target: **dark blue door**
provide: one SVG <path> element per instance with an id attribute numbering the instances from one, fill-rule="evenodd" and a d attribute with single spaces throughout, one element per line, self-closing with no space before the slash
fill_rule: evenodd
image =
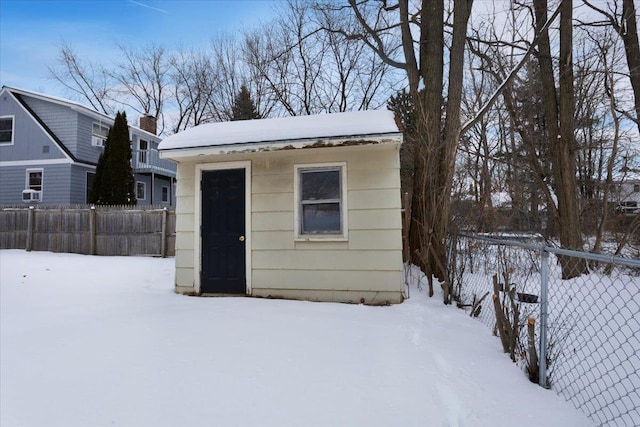
<path id="1" fill-rule="evenodd" d="M 202 193 L 201 244 L 202 269 L 201 274 L 201 293 L 237 293 L 244 294 L 246 290 L 245 241 L 245 169 L 230 169 L 228 170 L 206 171 L 202 174 L 201 189 Z"/>

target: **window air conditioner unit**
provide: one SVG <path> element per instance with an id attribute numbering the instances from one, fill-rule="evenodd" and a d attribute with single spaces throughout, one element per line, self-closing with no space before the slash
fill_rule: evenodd
<path id="1" fill-rule="evenodd" d="M 40 202 L 41 200 L 41 191 L 32 190 L 30 189 L 26 189 L 28 190 L 23 190 L 22 194 L 22 198 L 23 202 L 27 203 L 36 202 Z"/>

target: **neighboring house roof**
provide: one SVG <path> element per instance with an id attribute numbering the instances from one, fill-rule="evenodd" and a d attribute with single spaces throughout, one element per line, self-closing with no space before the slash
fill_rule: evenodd
<path id="1" fill-rule="evenodd" d="M 613 176 L 614 182 L 629 182 L 640 181 L 640 171 L 629 169 L 631 170 L 620 171 L 616 171 Z"/>
<path id="2" fill-rule="evenodd" d="M 11 92 L 14 97 L 18 102 L 29 114 L 41 127 L 51 139 L 65 154 L 72 161 L 76 163 L 81 162 L 73 154 L 57 136 L 46 124 L 32 109 L 29 105 L 25 102 L 20 93 L 16 93 L 11 90 L 11 88 L 3 87 L 3 91 L 6 89 Z M 95 163 L 91 162 L 83 161 L 81 163 L 87 164 L 95 166 Z"/>
<path id="3" fill-rule="evenodd" d="M 64 106 L 98 120 L 112 123 L 115 119 L 108 115 L 104 114 L 73 101 L 23 89 L 7 86 L 3 86 L 1 92 L 6 90 L 15 95 L 20 95 L 27 96 Z M 136 126 L 129 125 L 130 129 L 134 130 L 138 133 L 144 134 L 157 139 L 159 137 Z M 22 105 L 26 104 L 19 96 L 15 96 L 20 100 Z M 35 118 L 36 116 L 30 108 L 28 108 L 29 111 Z"/>
<path id="4" fill-rule="evenodd" d="M 240 146 L 244 149 L 258 150 L 263 149 L 277 149 L 298 148 L 302 146 L 318 146 L 327 139 L 355 139 L 369 136 L 402 135 L 396 123 L 393 112 L 386 110 L 374 110 L 304 116 L 223 122 L 204 124 L 167 137 L 158 145 L 161 151 L 204 148 L 210 147 L 229 148 Z"/>

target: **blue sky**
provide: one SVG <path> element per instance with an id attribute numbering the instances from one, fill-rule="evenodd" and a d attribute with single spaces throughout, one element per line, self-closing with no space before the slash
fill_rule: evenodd
<path id="1" fill-rule="evenodd" d="M 119 44 L 136 47 L 157 43 L 169 48 L 177 46 L 195 47 L 207 45 L 213 36 L 221 32 L 232 33 L 246 27 L 252 27 L 272 16 L 273 5 L 279 0 L 192 0 L 179 1 L 167 0 L 78 0 L 66 1 L 44 0 L 0 0 L 0 84 L 32 90 L 63 97 L 67 95 L 61 87 L 49 77 L 48 67 L 55 66 L 59 46 L 62 41 L 68 42 L 81 57 L 96 61 L 102 61 L 113 57 Z"/>

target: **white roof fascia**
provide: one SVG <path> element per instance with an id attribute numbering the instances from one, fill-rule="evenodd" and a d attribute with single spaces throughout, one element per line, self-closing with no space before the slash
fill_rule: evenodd
<path id="1" fill-rule="evenodd" d="M 159 150 L 160 158 L 167 159 L 176 159 L 210 155 L 249 154 L 249 153 L 283 151 L 291 149 L 318 148 L 343 147 L 360 145 L 365 146 L 372 146 L 386 144 L 398 144 L 402 142 L 402 132 L 396 132 L 392 133 L 363 135 L 344 137 L 314 138 L 291 140 L 229 144 L 213 146 L 191 147 Z M 357 141 L 363 141 L 359 145 Z"/>

